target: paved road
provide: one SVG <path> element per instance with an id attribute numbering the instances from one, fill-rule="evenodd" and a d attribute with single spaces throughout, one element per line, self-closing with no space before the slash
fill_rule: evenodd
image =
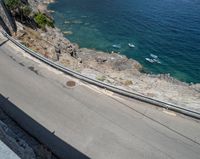
<path id="1" fill-rule="evenodd" d="M 65 81 L 72 78 L 66 76 L 57 71 L 53 70 L 37 61 L 33 61 L 21 54 L 22 51 L 12 46 L 11 42 L 7 42 L 0 46 L 0 93 L 5 97 L 9 97 L 9 100 L 50 131 L 54 131 L 56 136 L 62 139 L 67 143 L 86 155 L 91 158 L 104 159 L 106 158 L 111 159 L 169 159 L 200 159 L 200 123 L 190 118 L 144 103 L 132 99 L 124 98 L 78 81 L 76 87 L 70 88 L 65 87 Z"/>

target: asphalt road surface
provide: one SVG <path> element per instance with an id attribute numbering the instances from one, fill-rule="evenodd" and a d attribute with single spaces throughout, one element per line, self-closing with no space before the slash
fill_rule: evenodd
<path id="1" fill-rule="evenodd" d="M 90 158 L 105 159 L 196 159 L 200 159 L 200 125 L 199 121 L 193 119 L 155 106 L 117 95 L 74 79 L 51 68 L 30 57 L 25 55 L 22 50 L 14 46 L 10 41 L 0 44 L 0 93 L 4 96 L 39 123 L 49 130 L 54 132 L 54 134 Z M 69 79 L 75 80 L 77 84 L 74 88 L 69 88 L 65 86 L 65 82 Z"/>

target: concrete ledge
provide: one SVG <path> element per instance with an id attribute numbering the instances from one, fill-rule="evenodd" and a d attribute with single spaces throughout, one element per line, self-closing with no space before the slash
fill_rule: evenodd
<path id="1" fill-rule="evenodd" d="M 9 99 L 0 94 L 0 108 L 3 110 L 14 120 L 26 131 L 31 135 L 41 142 L 41 143 L 45 145 L 57 156 L 62 159 L 88 159 L 89 157 L 85 155 L 70 145 L 66 143 L 62 140 L 56 136 L 55 136 L 53 132 L 51 132 L 36 121 L 29 116 L 24 112 L 16 106 L 16 105 L 9 101 Z"/>

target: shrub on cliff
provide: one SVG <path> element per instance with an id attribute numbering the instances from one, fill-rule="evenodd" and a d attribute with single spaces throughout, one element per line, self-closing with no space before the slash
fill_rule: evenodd
<path id="1" fill-rule="evenodd" d="M 26 20 L 27 18 L 28 17 L 29 17 L 32 12 L 32 11 L 29 5 L 27 4 L 22 3 L 21 0 L 5 0 L 5 2 L 4 0 L 5 4 L 7 7 L 12 13 L 16 18 L 20 19 L 20 21 Z"/>
<path id="2" fill-rule="evenodd" d="M 17 9 L 17 7 L 18 9 L 21 4 L 21 1 L 19 0 L 5 0 L 4 3 L 5 1 L 5 5 L 9 8 L 7 9 L 13 10 Z"/>
<path id="3" fill-rule="evenodd" d="M 22 5 L 20 8 L 23 15 L 28 17 L 29 16 L 31 15 L 32 11 L 32 9 L 27 5 Z"/>
<path id="4" fill-rule="evenodd" d="M 53 27 L 54 27 L 54 23 L 53 20 L 46 16 L 45 14 L 41 13 L 36 13 L 34 16 L 34 21 L 37 23 L 38 27 L 42 28 L 44 31 L 46 26 Z"/>
<path id="5" fill-rule="evenodd" d="M 44 31 L 46 26 L 53 27 L 54 27 L 54 23 L 53 20 L 46 15 L 42 13 L 35 13 L 33 12 L 31 7 L 27 1 L 25 0 L 4 0 L 6 7 L 10 10 L 12 15 L 16 18 L 15 19 L 24 24 L 27 26 L 32 27 L 30 28 L 36 29 L 36 27 L 42 28 Z"/>

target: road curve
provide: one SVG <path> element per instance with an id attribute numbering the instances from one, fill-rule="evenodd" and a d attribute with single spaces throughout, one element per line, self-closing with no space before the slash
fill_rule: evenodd
<path id="1" fill-rule="evenodd" d="M 33 61 L 23 55 L 23 51 L 15 47 L 8 41 L 0 45 L 0 93 L 11 102 L 55 135 L 85 155 L 89 158 L 95 158 L 100 159 L 104 158 L 113 159 L 166 159 L 175 159 L 179 158 L 184 159 L 200 159 L 200 126 L 199 121 L 170 112 L 135 100 L 121 97 L 111 93 L 104 93 L 104 91 L 78 81 L 76 87 L 70 88 L 65 87 L 65 81 L 71 78 L 53 70 L 37 61 Z"/>

